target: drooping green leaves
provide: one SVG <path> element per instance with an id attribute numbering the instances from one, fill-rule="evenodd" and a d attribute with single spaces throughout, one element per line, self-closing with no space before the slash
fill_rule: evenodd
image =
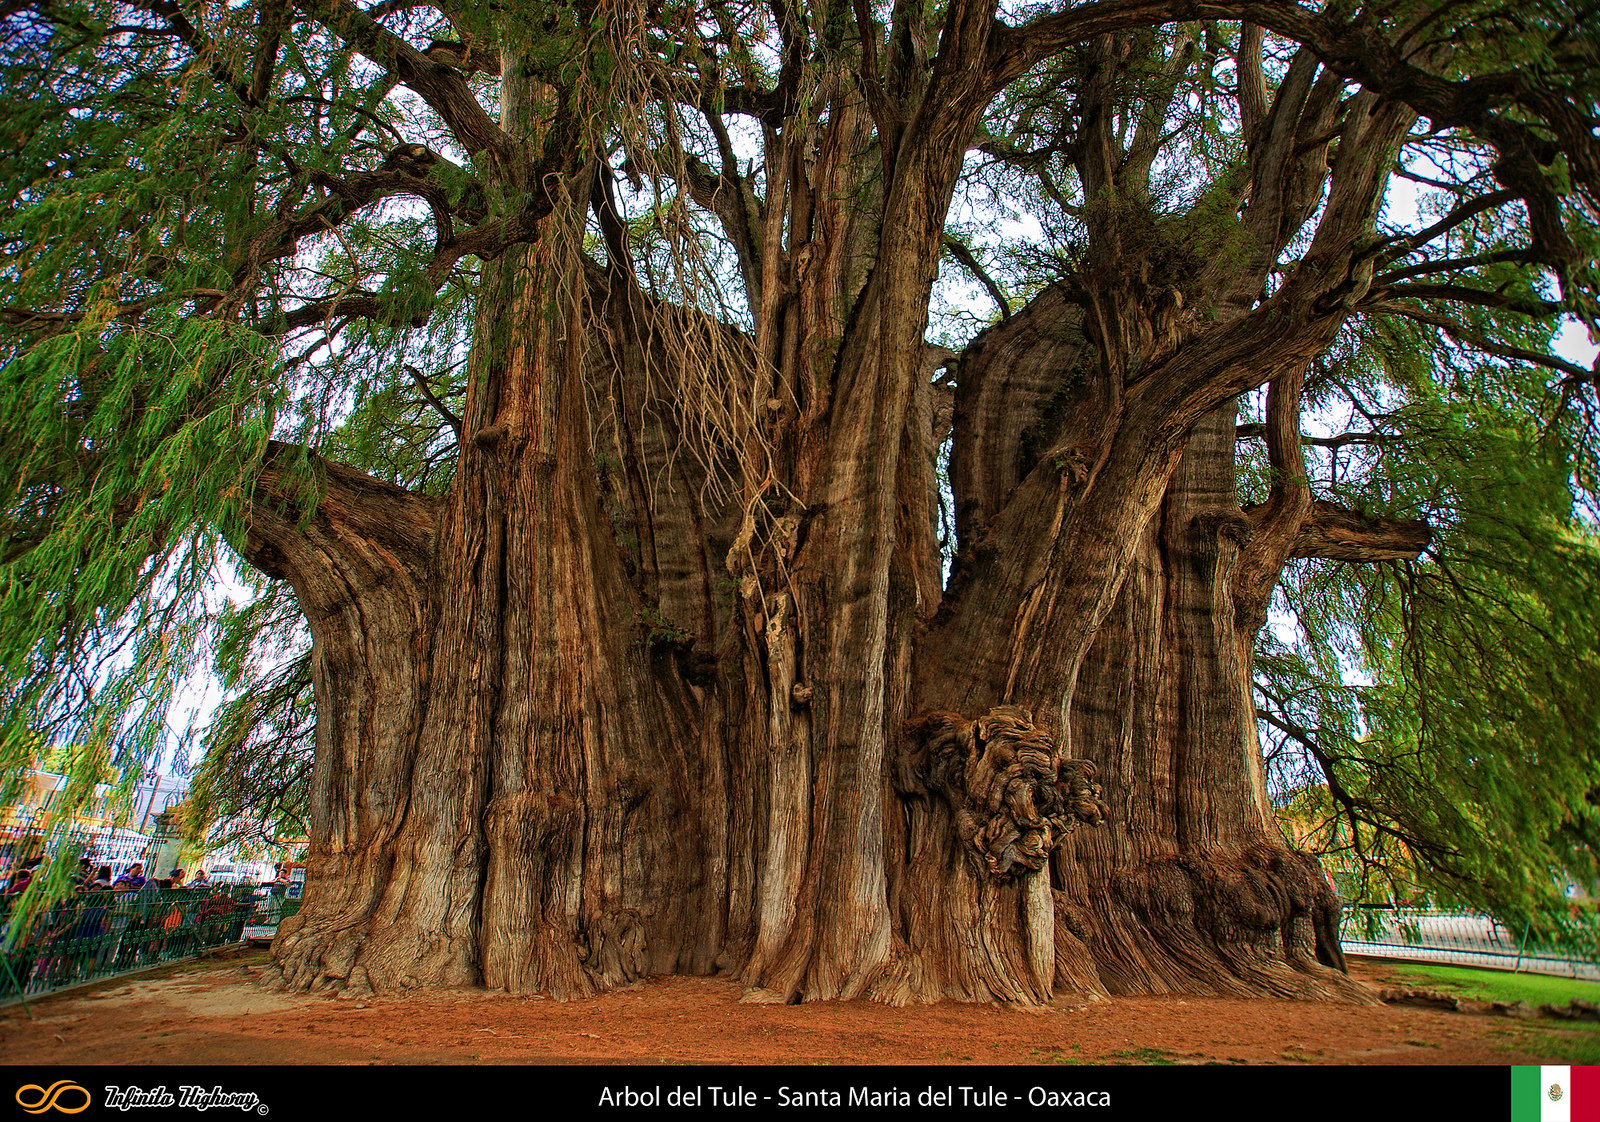
<path id="1" fill-rule="evenodd" d="M 404 369 L 417 362 L 434 377 L 454 363 L 470 276 L 422 296 L 443 306 L 438 332 L 378 325 L 352 342 L 335 342 L 334 322 L 284 334 L 283 315 L 332 291 L 370 287 L 404 307 L 421 287 L 420 266 L 435 242 L 427 206 L 378 201 L 339 235 L 322 223 L 348 176 L 378 171 L 401 140 L 431 141 L 438 124 L 418 113 L 402 135 L 388 82 L 314 24 L 285 24 L 276 4 L 155 9 L 92 0 L 7 7 L 0 17 L 0 417 L 0 776 L 39 766 L 41 745 L 73 745 L 72 783 L 53 802 L 46 832 L 64 836 L 104 782 L 126 787 L 154 766 L 170 767 L 197 730 L 167 724 L 206 667 L 225 601 L 218 582 L 234 566 L 228 542 L 243 539 L 259 459 L 270 438 L 297 440 L 406 483 L 438 488 L 449 475 L 444 452 L 455 443 Z M 229 685 L 248 694 L 254 685 L 242 676 Z"/>
<path id="2" fill-rule="evenodd" d="M 1435 541 L 1417 562 L 1364 566 L 1303 562 L 1285 575 L 1278 625 L 1266 634 L 1258 662 L 1258 687 L 1278 783 L 1302 840 L 1330 852 L 1347 892 L 1359 900 L 1387 900 L 1423 891 L 1442 904 L 1474 907 L 1553 929 L 1572 926 L 1566 891 L 1572 884 L 1593 890 L 1600 823 L 1600 534 L 1581 512 L 1592 500 L 1579 483 L 1585 458 L 1581 422 L 1561 410 L 1544 371 L 1526 365 L 1471 361 L 1407 329 L 1380 323 L 1323 379 L 1325 402 L 1344 392 L 1376 421 L 1375 442 L 1347 448 L 1341 476 L 1325 485 L 1353 506 L 1422 513 L 1434 528 Z"/>

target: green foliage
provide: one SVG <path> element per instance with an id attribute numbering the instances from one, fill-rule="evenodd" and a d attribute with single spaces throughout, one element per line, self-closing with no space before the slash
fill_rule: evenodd
<path id="1" fill-rule="evenodd" d="M 175 686 L 190 670 L 203 615 L 201 589 L 211 571 L 221 532 L 239 525 L 253 467 L 270 430 L 276 394 L 252 373 L 265 361 L 256 339 L 224 322 L 188 318 L 175 311 L 127 325 L 86 317 L 62 330 L 3 341 L 7 378 L 0 386 L 0 409 L 17 421 L 0 435 L 0 486 L 6 496 L 0 585 L 0 767 L 18 765 L 39 734 L 99 747 L 116 763 L 141 766 L 162 743 L 162 723 Z"/>
<path id="2" fill-rule="evenodd" d="M 191 782 L 183 826 L 192 843 L 214 849 L 239 840 L 269 846 L 308 834 L 307 799 L 314 752 L 315 714 L 309 651 L 295 602 L 286 584 L 271 584 L 242 608 L 227 608 L 220 616 L 214 666 L 227 698 L 214 714 L 202 740 L 203 760 Z"/>
<path id="3" fill-rule="evenodd" d="M 458 410 L 471 277 L 463 273 L 441 288 L 420 276 L 431 240 L 413 209 L 376 207 L 332 238 L 305 219 L 309 235 L 281 250 L 272 240 L 289 216 L 327 207 L 317 176 L 378 169 L 395 143 L 394 108 L 370 67 L 311 23 L 283 32 L 269 99 L 242 113 L 246 95 L 222 76 L 247 73 L 271 27 L 254 8 L 208 8 L 186 25 L 209 49 L 176 49 L 171 25 L 151 12 L 93 1 L 0 9 L 0 416 L 0 759 L 0 773 L 13 777 L 40 762 L 40 745 L 74 745 L 69 787 L 52 803 L 52 828 L 59 831 L 108 781 L 124 792 L 160 758 L 180 758 L 186 734 L 166 727 L 174 697 L 205 665 L 214 642 L 232 698 L 208 743 L 218 757 L 198 783 L 207 806 L 221 813 L 240 803 L 219 772 L 295 712 L 261 704 L 305 670 L 298 654 L 282 665 L 238 655 L 285 617 L 281 610 L 218 617 L 217 580 L 236 566 L 228 543 L 241 541 L 259 462 L 270 438 L 293 439 L 403 484 L 436 491 L 448 485 L 454 437 L 406 368 L 424 372 L 437 398 Z M 330 289 L 390 296 L 399 316 L 380 317 L 332 347 L 328 334 L 281 332 L 283 316 Z M 453 198 L 467 194 L 470 181 L 452 164 L 434 177 Z M 421 119 L 415 139 L 428 141 L 431 123 Z M 429 329 L 409 326 L 421 306 Z"/>
<path id="4" fill-rule="evenodd" d="M 637 616 L 639 624 L 645 633 L 644 638 L 646 645 L 653 649 L 664 647 L 684 647 L 693 643 L 695 637 L 693 632 L 678 625 L 656 607 L 646 607 L 638 611 Z"/>
<path id="5" fill-rule="evenodd" d="M 1530 919 L 1577 939 L 1586 938 L 1562 894 L 1568 880 L 1592 885 L 1600 871 L 1600 537 L 1582 512 L 1583 427 L 1561 412 L 1537 368 L 1454 360 L 1410 333 L 1381 323 L 1351 343 L 1346 362 L 1324 375 L 1323 390 L 1336 378 L 1368 414 L 1381 417 L 1382 440 L 1345 466 L 1328 488 L 1357 508 L 1421 513 L 1434 528 L 1434 541 L 1418 561 L 1364 566 L 1304 562 L 1287 574 L 1279 601 L 1294 623 L 1265 632 L 1257 668 L 1278 785 L 1303 792 L 1299 818 L 1318 822 L 1311 843 L 1341 862 L 1356 898 L 1385 899 L 1421 886 L 1436 903 L 1480 908 L 1514 922 Z"/>

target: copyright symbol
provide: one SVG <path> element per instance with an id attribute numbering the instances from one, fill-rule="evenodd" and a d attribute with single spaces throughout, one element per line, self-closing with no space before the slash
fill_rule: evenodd
<path id="1" fill-rule="evenodd" d="M 257 1105 L 256 1112 L 259 1115 L 267 1115 L 269 1112 L 268 1104 L 262 1103 Z"/>

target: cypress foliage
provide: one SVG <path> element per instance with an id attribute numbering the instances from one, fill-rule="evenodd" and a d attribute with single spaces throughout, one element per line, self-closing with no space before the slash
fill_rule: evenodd
<path id="1" fill-rule="evenodd" d="M 1294 545 L 1255 654 L 1255 693 L 1272 789 L 1302 839 L 1348 860 L 1346 889 L 1363 900 L 1418 890 L 1583 940 L 1561 888 L 1600 877 L 1600 421 L 1596 371 L 1557 353 L 1557 328 L 1600 330 L 1595 113 L 1600 87 L 1591 11 L 1569 2 L 1380 5 L 941 5 L 354 4 L 344 0 L 0 0 L 0 797 L 46 760 L 71 777 L 46 828 L 59 831 L 107 786 L 118 800 L 173 745 L 199 749 L 190 830 L 296 831 L 314 820 L 315 691 L 333 688 L 287 576 L 247 540 L 266 511 L 305 531 L 345 468 L 385 484 L 417 539 L 386 554 L 417 612 L 485 659 L 484 681 L 526 680 L 572 727 L 455 681 L 413 642 L 385 682 L 416 686 L 415 738 L 472 720 L 473 758 L 377 746 L 395 784 L 456 776 L 462 807 L 436 798 L 410 852 L 494 854 L 495 871 L 451 869 L 479 897 L 413 921 L 437 978 L 496 963 L 507 987 L 609 985 L 646 968 L 636 899 L 547 932 L 552 968 L 511 944 L 468 950 L 487 914 L 506 926 L 544 919 L 512 856 L 561 848 L 517 833 L 547 801 L 620 823 L 649 802 L 632 769 L 680 769 L 653 822 L 707 821 L 705 851 L 750 897 L 701 931 L 652 932 L 665 962 L 749 961 L 775 994 L 882 992 L 909 914 L 955 917 L 989 887 L 895 868 L 895 798 L 937 822 L 941 811 L 889 742 L 913 709 L 1026 702 L 1070 731 L 1079 666 L 1132 602 L 1130 570 L 1180 573 L 1193 602 L 1251 624 L 1243 591 L 1204 588 L 1255 515 L 1308 480 L 1313 497 L 1382 528 L 1425 523 L 1432 540 L 1411 560 L 1373 560 Z M 1215 675 L 1159 684 L 1129 672 L 1159 740 L 1231 793 L 1187 792 L 1195 821 L 1255 808 Z M 1035 980 L 929 953 L 928 986 L 1028 1001 L 1051 988 L 1055 919 L 1042 894 L 993 943 Z M 347 910 L 372 916 L 393 864 L 386 819 L 349 835 L 368 860 Z M 1268 387 L 1296 387 L 1304 467 L 1268 450 Z M 174 698 L 208 672 L 226 693 L 207 730 L 169 729 Z M 1097 883 L 1176 884 L 1163 856 L 1137 868 L 1083 846 Z M 1216 879 L 1257 824 L 1186 845 L 1185 867 Z M 811 844 L 858 896 L 835 900 L 800 866 L 761 868 L 768 843 L 795 861 Z M 1147 529 L 1181 513 L 1186 532 L 1195 562 L 1139 556 Z M 478 600 L 449 583 L 519 532 L 526 536 Z M 308 926 L 299 985 L 353 956 Z M 557 602 L 590 605 L 569 632 L 506 637 Z M 1182 642 L 1230 659 L 1231 622 L 1211 619 Z M 1095 697 L 1084 759 L 1121 750 Z M 653 675 L 635 695 L 602 683 L 626 656 Z M 639 725 L 636 760 L 594 714 Z M 1151 960 L 1098 965 L 1107 978 L 1161 975 Z M 890 918 L 889 883 L 930 894 Z M 653 882 L 630 836 L 615 863 Z M 1120 681 L 1113 651 L 1082 680 Z M 640 623 L 641 643 L 615 641 L 616 619 Z M 403 949 L 373 968 L 409 980 Z M 64 862 L 29 899 L 65 890 Z M 1185 454 L 1187 494 L 1162 498 Z M 628 950 L 589 954 L 590 929 Z M 996 239 L 1000 217 L 1038 236 Z M 1225 492 L 1236 457 L 1240 511 Z"/>

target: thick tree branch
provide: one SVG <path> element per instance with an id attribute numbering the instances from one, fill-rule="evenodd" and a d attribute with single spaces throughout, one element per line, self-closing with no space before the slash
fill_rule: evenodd
<path id="1" fill-rule="evenodd" d="M 31 308 L 12 306 L 0 306 L 0 322 L 26 328 L 68 324 L 80 322 L 89 315 L 89 311 L 74 309 L 62 310 Z M 163 294 L 117 304 L 114 319 L 126 321 L 135 320 L 146 312 L 161 305 L 222 298 L 227 295 L 226 291 L 215 289 L 191 289 L 183 291 Z"/>
<path id="2" fill-rule="evenodd" d="M 1272 478 L 1268 500 L 1248 513 L 1253 530 L 1243 547 L 1233 581 L 1234 602 L 1245 634 L 1254 635 L 1265 624 L 1271 597 L 1312 506 L 1311 488 L 1305 470 L 1299 426 L 1305 374 L 1303 363 L 1269 384 L 1267 400 L 1267 418 L 1264 429 Z"/>
<path id="3" fill-rule="evenodd" d="M 421 96 L 446 123 L 464 149 L 473 154 L 487 153 L 508 173 L 526 160 L 520 144 L 499 126 L 478 101 L 465 76 L 448 62 L 429 58 L 346 0 L 296 0 L 296 7 L 346 39 L 364 55 L 396 76 L 401 82 Z"/>
<path id="4" fill-rule="evenodd" d="M 248 562 L 268 577 L 291 580 L 306 616 L 348 610 L 352 593 L 404 573 L 419 584 L 431 563 L 431 543 L 435 527 L 437 500 L 413 493 L 291 445 L 272 440 L 266 449 L 253 491 L 247 532 L 237 548 Z"/>
<path id="5" fill-rule="evenodd" d="M 499 77 L 501 70 L 501 61 L 497 53 L 481 49 L 472 44 L 455 41 L 433 40 L 423 53 L 430 59 L 446 63 L 467 74 L 486 73 Z"/>
<path id="6" fill-rule="evenodd" d="M 392 294 L 383 295 L 362 291 L 342 293 L 308 302 L 261 326 L 260 330 L 266 335 L 285 335 L 322 324 L 330 324 L 337 320 L 353 318 L 384 319 L 403 308 L 412 310 Z M 419 323 L 415 319 L 432 315 L 430 307 L 424 310 L 415 310 L 413 322 L 417 327 L 425 326 L 426 318 Z"/>
<path id="7" fill-rule="evenodd" d="M 685 187 L 696 205 L 716 216 L 738 259 L 747 294 L 753 303 L 758 304 L 761 280 L 760 249 L 755 236 L 744 185 L 736 170 L 729 171 L 730 154 L 724 154 L 723 169 L 720 174 L 691 153 L 684 153 Z M 708 114 L 707 122 L 715 122 L 714 133 L 721 128 L 719 117 Z M 609 182 L 606 188 L 609 207 L 616 207 Z M 601 168 L 601 175 L 609 177 L 609 169 Z M 722 129 L 721 136 L 726 136 L 726 130 Z"/>
<path id="8" fill-rule="evenodd" d="M 1200 53 L 1196 29 L 1184 24 L 1174 31 L 1173 40 L 1159 80 L 1145 95 L 1138 122 L 1127 148 L 1127 154 L 1119 177 L 1126 183 L 1134 184 L 1141 193 L 1148 192 L 1151 168 L 1166 140 L 1172 105 L 1184 75 L 1194 64 Z"/>
<path id="9" fill-rule="evenodd" d="M 311 172 L 309 178 L 326 193 L 321 199 L 258 230 L 230 262 L 237 287 L 252 286 L 262 266 L 294 255 L 302 239 L 334 229 L 365 208 L 388 198 L 410 195 L 426 201 L 435 219 L 435 261 L 448 256 L 453 263 L 462 253 L 450 254 L 456 243 L 450 198 L 439 186 L 426 178 L 428 170 L 440 159 L 423 145 L 398 145 L 379 171 Z M 482 215 L 481 205 L 471 204 L 461 210 L 468 216 Z"/>
<path id="10" fill-rule="evenodd" d="M 1326 204 L 1310 247 L 1295 271 L 1277 292 L 1248 312 L 1207 331 L 1190 335 L 1175 349 L 1141 369 L 1129 381 L 1129 400 L 1139 426 L 1150 426 L 1131 439 L 1147 444 L 1149 432 L 1163 431 L 1174 440 L 1227 399 L 1267 383 L 1325 351 L 1358 300 L 1364 296 L 1371 265 L 1360 260 L 1384 186 L 1391 148 L 1412 119 L 1403 106 L 1375 104 L 1371 114 L 1363 103 L 1351 114 L 1333 171 Z"/>
<path id="11" fill-rule="evenodd" d="M 873 18 L 867 0 L 853 0 L 852 6 L 860 43 L 861 63 L 856 79 L 876 126 L 885 168 L 891 170 L 905 121 L 899 109 L 887 92 L 878 64 L 881 35 L 881 28 Z"/>
<path id="12" fill-rule="evenodd" d="M 548 214 L 553 204 L 549 194 L 541 190 L 524 203 L 523 209 L 511 215 L 489 219 L 437 246 L 432 260 L 420 272 L 430 296 L 447 281 L 457 262 L 470 255 L 486 261 L 495 259 L 512 246 L 530 240 L 536 235 L 539 221 Z M 268 334 L 283 334 L 341 317 L 383 318 L 403 311 L 415 327 L 424 326 L 432 311 L 432 299 L 419 301 L 414 293 L 399 292 L 381 295 L 363 291 L 346 291 L 311 300 L 262 326 Z M 273 227 L 280 235 L 275 243 L 263 235 L 256 241 L 283 247 L 283 237 L 292 233 L 294 240 L 330 226 L 315 227 L 301 220 Z M 276 248 L 258 262 L 285 257 L 294 251 L 290 248 Z M 252 272 L 243 266 L 237 271 L 242 285 Z M 344 200 L 331 200 L 340 204 L 329 213 L 343 209 Z"/>
<path id="13" fill-rule="evenodd" d="M 1218 263 L 1213 268 L 1220 276 L 1235 275 L 1234 299 L 1249 299 L 1261 286 L 1289 240 L 1309 218 L 1321 198 L 1327 171 L 1326 153 L 1337 114 L 1342 83 L 1327 71 L 1318 77 L 1319 65 L 1313 52 L 1303 48 L 1296 52 L 1267 111 L 1246 139 L 1250 162 L 1248 205 L 1243 219 L 1250 232 L 1252 258 L 1249 269 L 1241 271 Z"/>
<path id="14" fill-rule="evenodd" d="M 1267 91 L 1263 66 L 1264 28 L 1246 21 L 1241 29 L 1236 62 L 1236 69 L 1242 130 L 1248 142 L 1262 127 L 1267 112 Z"/>
<path id="15" fill-rule="evenodd" d="M 1298 558 L 1315 558 L 1362 563 L 1415 560 L 1433 539 L 1432 529 L 1425 521 L 1371 516 L 1324 500 L 1315 500 L 1296 537 L 1291 556 Z"/>
<path id="16" fill-rule="evenodd" d="M 1184 20 L 1246 20 L 1307 46 L 1331 69 L 1386 99 L 1401 101 L 1430 119 L 1436 129 L 1463 128 L 1491 142 L 1500 154 L 1493 171 L 1497 179 L 1526 202 L 1538 260 L 1564 271 L 1580 254 L 1564 230 L 1561 200 L 1541 169 L 1559 152 L 1566 155 L 1576 183 L 1594 205 L 1600 205 L 1600 147 L 1591 106 L 1576 103 L 1534 76 L 1515 71 L 1456 81 L 1431 74 L 1411 61 L 1412 53 L 1387 40 L 1380 24 L 1359 14 L 1348 23 L 1290 0 L 1259 0 L 1238 5 L 1192 0 L 1100 0 L 1035 18 L 1015 28 L 998 22 L 986 62 L 986 81 L 996 93 L 1041 60 L 1102 34 Z M 1555 135 L 1554 144 L 1546 140 L 1528 119 L 1540 121 Z"/>

